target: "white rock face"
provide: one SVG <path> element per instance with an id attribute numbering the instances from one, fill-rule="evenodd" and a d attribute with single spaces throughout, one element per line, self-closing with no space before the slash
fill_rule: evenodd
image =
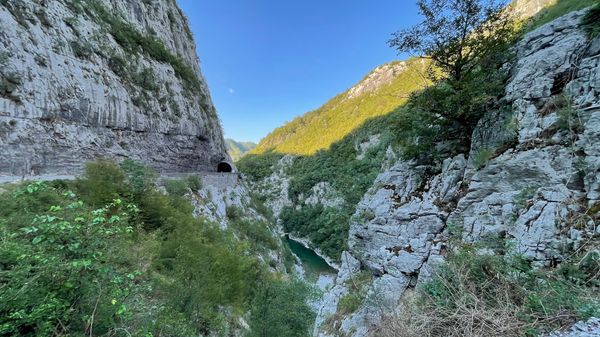
<path id="1" fill-rule="evenodd" d="M 358 84 L 350 89 L 347 94 L 346 99 L 351 99 L 359 96 L 365 93 L 371 92 L 392 81 L 396 77 L 398 73 L 403 72 L 406 68 L 406 62 L 393 62 L 377 67 Z"/>
<path id="2" fill-rule="evenodd" d="M 221 128 L 204 79 L 201 74 L 193 40 L 185 18 L 174 1 L 166 0 L 148 2 L 124 0 L 96 1 L 79 5 L 71 0 L 36 1 L 24 0 L 3 2 L 0 6 L 0 157 L 0 175 L 43 174 L 70 174 L 79 171 L 83 162 L 100 157 L 137 159 L 151 165 L 162 172 L 183 172 L 197 170 L 216 170 L 217 163 L 226 157 Z M 131 47 L 111 34 L 111 22 L 125 22 L 145 37 L 153 37 L 164 49 L 155 45 L 145 48 Z M 99 4 L 112 19 L 104 20 L 94 4 Z M 179 62 L 165 62 L 161 50 L 166 50 L 170 58 Z M 115 30 L 128 33 L 126 29 Z"/>
<path id="3" fill-rule="evenodd" d="M 490 238 L 505 238 L 514 242 L 515 250 L 539 266 L 549 266 L 561 261 L 596 233 L 594 223 L 577 216 L 584 213 L 586 208 L 600 201 L 600 38 L 590 42 L 577 25 L 585 10 L 566 15 L 526 35 L 516 48 L 518 58 L 507 86 L 505 100 L 513 106 L 512 116 L 491 111 L 480 123 L 474 133 L 472 149 L 467 158 L 461 155 L 445 160 L 440 172 L 433 174 L 424 167 L 400 160 L 391 168 L 382 172 L 359 204 L 350 224 L 349 249 L 344 255 L 353 267 L 343 264 L 334 287 L 326 295 L 319 311 L 315 336 L 368 336 L 383 315 L 403 310 L 396 305 L 405 291 L 430 278 L 437 265 L 443 262 L 449 231 L 454 230 L 462 232 L 462 239 L 468 243 Z M 348 292 L 343 282 L 366 268 L 374 276 L 370 294 L 380 293 L 377 302 L 368 294 L 361 307 L 352 314 L 344 317 L 335 314 L 339 299 Z M 558 108 L 546 108 L 561 95 L 568 97 L 579 125 L 575 131 L 559 128 Z M 497 152 L 482 168 L 475 167 L 472 159 L 482 148 Z M 598 322 L 593 321 L 587 325 L 581 324 L 581 330 L 589 328 L 592 334 L 568 334 L 564 336 L 594 336 Z"/>

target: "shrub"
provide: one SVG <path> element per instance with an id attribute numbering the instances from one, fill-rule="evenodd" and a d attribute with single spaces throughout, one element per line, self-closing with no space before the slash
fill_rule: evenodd
<path id="1" fill-rule="evenodd" d="M 316 297 L 316 292 L 301 281 L 297 280 L 289 282 L 285 282 L 281 280 L 271 280 L 262 286 L 253 302 L 248 321 L 250 329 L 244 336 L 249 337 L 279 336 L 286 337 L 304 337 L 310 335 L 313 322 L 315 318 L 315 314 L 307 303 Z"/>
<path id="2" fill-rule="evenodd" d="M 7 73 L 9 74 L 0 73 L 0 96 L 11 96 L 22 83 L 22 77 L 15 73 Z"/>
<path id="3" fill-rule="evenodd" d="M 271 304 L 258 297 L 260 289 L 270 289 L 262 295 L 286 307 L 280 307 L 287 314 L 293 310 L 301 315 L 286 319 L 275 311 L 266 311 L 280 329 L 288 329 L 287 322 L 294 324 L 294 329 L 306 330 L 314 316 L 301 292 L 290 291 L 296 284 L 268 274 L 267 264 L 258 259 L 250 248 L 252 243 L 201 218 L 194 217 L 192 204 L 182 197 L 163 194 L 154 187 L 154 171 L 132 161 L 125 161 L 120 166 L 108 161 L 100 161 L 86 165 L 86 172 L 76 181 L 39 182 L 7 187 L 0 197 L 0 336 L 92 335 L 115 336 L 125 331 L 133 336 L 167 335 L 172 336 L 215 335 L 227 330 L 240 328 L 235 322 L 260 303 L 269 310 Z M 263 240 L 265 223 L 248 228 L 247 237 L 257 241 Z M 111 199 L 108 203 L 98 206 L 90 205 Z M 262 323 L 255 318 L 251 326 Z"/>
<path id="4" fill-rule="evenodd" d="M 156 76 L 154 72 L 151 68 L 144 68 L 138 72 L 133 74 L 132 79 L 133 83 L 142 88 L 146 90 L 156 92 L 159 90 L 159 86 L 157 82 Z"/>
<path id="5" fill-rule="evenodd" d="M 173 179 L 169 179 L 164 181 L 164 185 L 166 190 L 170 195 L 177 196 L 183 196 L 189 192 L 189 188 L 187 183 L 183 180 Z"/>
<path id="6" fill-rule="evenodd" d="M 600 34 L 600 4 L 596 4 L 595 6 L 591 8 L 582 20 L 582 24 L 587 33 L 590 38 L 594 38 Z"/>
<path id="7" fill-rule="evenodd" d="M 33 183 L 16 189 L 13 193 L 0 195 L 2 206 L 0 213 L 0 266 L 3 286 L 0 290 L 0 334 L 33 336 L 66 335 L 89 331 L 99 335 L 109 334 L 118 328 L 118 321 L 126 321 L 130 312 L 125 302 L 140 273 L 132 270 L 128 272 L 120 268 L 127 260 L 116 261 L 124 250 L 133 230 L 129 223 L 129 216 L 135 216 L 135 208 L 118 199 L 100 208 L 90 208 L 72 192 L 53 188 L 43 183 Z"/>
<path id="8" fill-rule="evenodd" d="M 120 165 L 121 168 L 127 176 L 127 180 L 134 197 L 138 200 L 144 193 L 152 191 L 156 186 L 156 182 L 158 175 L 154 169 L 129 159 L 125 159 Z"/>
<path id="9" fill-rule="evenodd" d="M 186 182 L 188 186 L 191 190 L 195 192 L 201 190 L 203 185 L 202 180 L 202 178 L 198 175 L 188 175 L 190 176 L 186 177 Z"/>
<path id="10" fill-rule="evenodd" d="M 111 161 L 101 159 L 95 162 L 90 162 L 85 165 L 85 170 L 82 176 L 75 181 L 75 185 L 84 200 L 92 205 L 97 206 L 108 204 L 114 199 L 118 198 L 126 194 L 128 189 L 126 183 L 126 175 L 120 167 Z"/>
<path id="11" fill-rule="evenodd" d="M 240 209 L 236 206 L 228 206 L 226 209 L 226 215 L 229 220 L 236 221 L 241 219 L 243 215 L 242 210 Z"/>
<path id="12" fill-rule="evenodd" d="M 482 148 L 477 151 L 477 152 L 474 157 L 473 162 L 476 168 L 483 168 L 492 157 L 494 156 L 495 152 L 494 150 L 486 148 Z"/>
<path id="13" fill-rule="evenodd" d="M 71 43 L 71 47 L 75 56 L 81 59 L 90 60 L 93 54 L 94 54 L 94 50 L 93 46 L 89 43 L 88 42 L 72 41 Z"/>
<path id="14" fill-rule="evenodd" d="M 127 60 L 124 58 L 116 54 L 113 54 L 109 59 L 108 63 L 109 67 L 116 75 L 125 80 L 129 78 L 129 69 L 128 71 L 129 66 Z"/>
<path id="15" fill-rule="evenodd" d="M 252 180 L 257 182 L 262 180 L 269 176 L 272 172 L 272 168 L 283 156 L 282 154 L 274 153 L 265 153 L 267 154 L 258 155 L 250 154 L 243 157 L 236 163 L 239 170 L 247 176 Z"/>
<path id="16" fill-rule="evenodd" d="M 250 243 L 251 248 L 255 251 L 261 252 L 266 249 L 275 250 L 278 248 L 278 243 L 273 233 L 270 231 L 267 223 L 263 221 L 247 220 L 245 221 L 238 217 L 233 221 L 231 223 L 231 228 L 242 237 L 241 238 Z M 228 210 L 233 208 L 229 207 Z"/>

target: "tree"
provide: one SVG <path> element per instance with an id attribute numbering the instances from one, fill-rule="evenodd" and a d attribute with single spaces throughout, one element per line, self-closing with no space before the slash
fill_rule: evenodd
<path id="1" fill-rule="evenodd" d="M 415 53 L 420 57 L 432 60 L 428 74 L 434 85 L 412 94 L 407 106 L 406 112 L 399 121 L 398 130 L 402 134 L 405 158 L 418 158 L 429 162 L 455 153 L 469 151 L 472 133 L 481 117 L 487 111 L 499 108 L 499 98 L 503 93 L 507 73 L 502 66 L 508 62 L 511 55 L 509 47 L 517 35 L 513 18 L 501 0 L 417 0 L 419 10 L 423 17 L 423 21 L 413 27 L 394 33 L 389 45 L 401 52 Z"/>
<path id="2" fill-rule="evenodd" d="M 252 303 L 252 307 L 248 321 L 250 329 L 244 337 L 269 337 L 273 336 L 284 337 L 300 337 L 309 336 L 312 324 L 315 318 L 315 314 L 312 310 L 308 303 L 315 298 L 314 290 L 302 281 L 298 280 L 293 280 L 285 281 L 276 279 L 268 281 L 261 287 L 258 294 Z"/>
<path id="3" fill-rule="evenodd" d="M 423 21 L 413 27 L 396 32 L 388 43 L 400 52 L 416 53 L 419 57 L 431 59 L 434 65 L 453 81 L 459 83 L 476 68 L 480 59 L 494 53 L 498 48 L 503 48 L 513 35 L 514 29 L 513 21 L 508 10 L 504 10 L 504 2 L 496 0 L 418 0 L 419 13 L 424 17 Z M 430 74 L 433 80 L 437 81 L 441 79 L 432 70 Z"/>

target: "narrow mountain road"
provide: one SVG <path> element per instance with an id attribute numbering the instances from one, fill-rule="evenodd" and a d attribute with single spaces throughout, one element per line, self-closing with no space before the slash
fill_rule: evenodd
<path id="1" fill-rule="evenodd" d="M 181 179 L 193 174 L 198 174 L 202 179 L 203 184 L 206 186 L 214 186 L 219 188 L 232 187 L 238 183 L 239 178 L 237 173 L 204 172 L 189 172 L 187 173 L 166 173 L 160 175 L 160 179 Z M 0 184 L 17 183 L 24 181 L 41 181 L 64 180 L 73 180 L 78 176 L 72 175 L 60 175 L 44 175 L 22 176 L 0 176 Z"/>

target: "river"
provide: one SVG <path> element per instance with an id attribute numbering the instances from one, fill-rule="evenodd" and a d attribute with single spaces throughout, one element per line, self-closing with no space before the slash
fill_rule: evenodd
<path id="1" fill-rule="evenodd" d="M 315 252 L 301 243 L 286 236 L 286 242 L 291 250 L 299 259 L 304 269 L 307 280 L 315 282 L 321 274 L 329 274 L 333 275 L 337 274 L 337 270 L 331 266 L 321 257 Z"/>

